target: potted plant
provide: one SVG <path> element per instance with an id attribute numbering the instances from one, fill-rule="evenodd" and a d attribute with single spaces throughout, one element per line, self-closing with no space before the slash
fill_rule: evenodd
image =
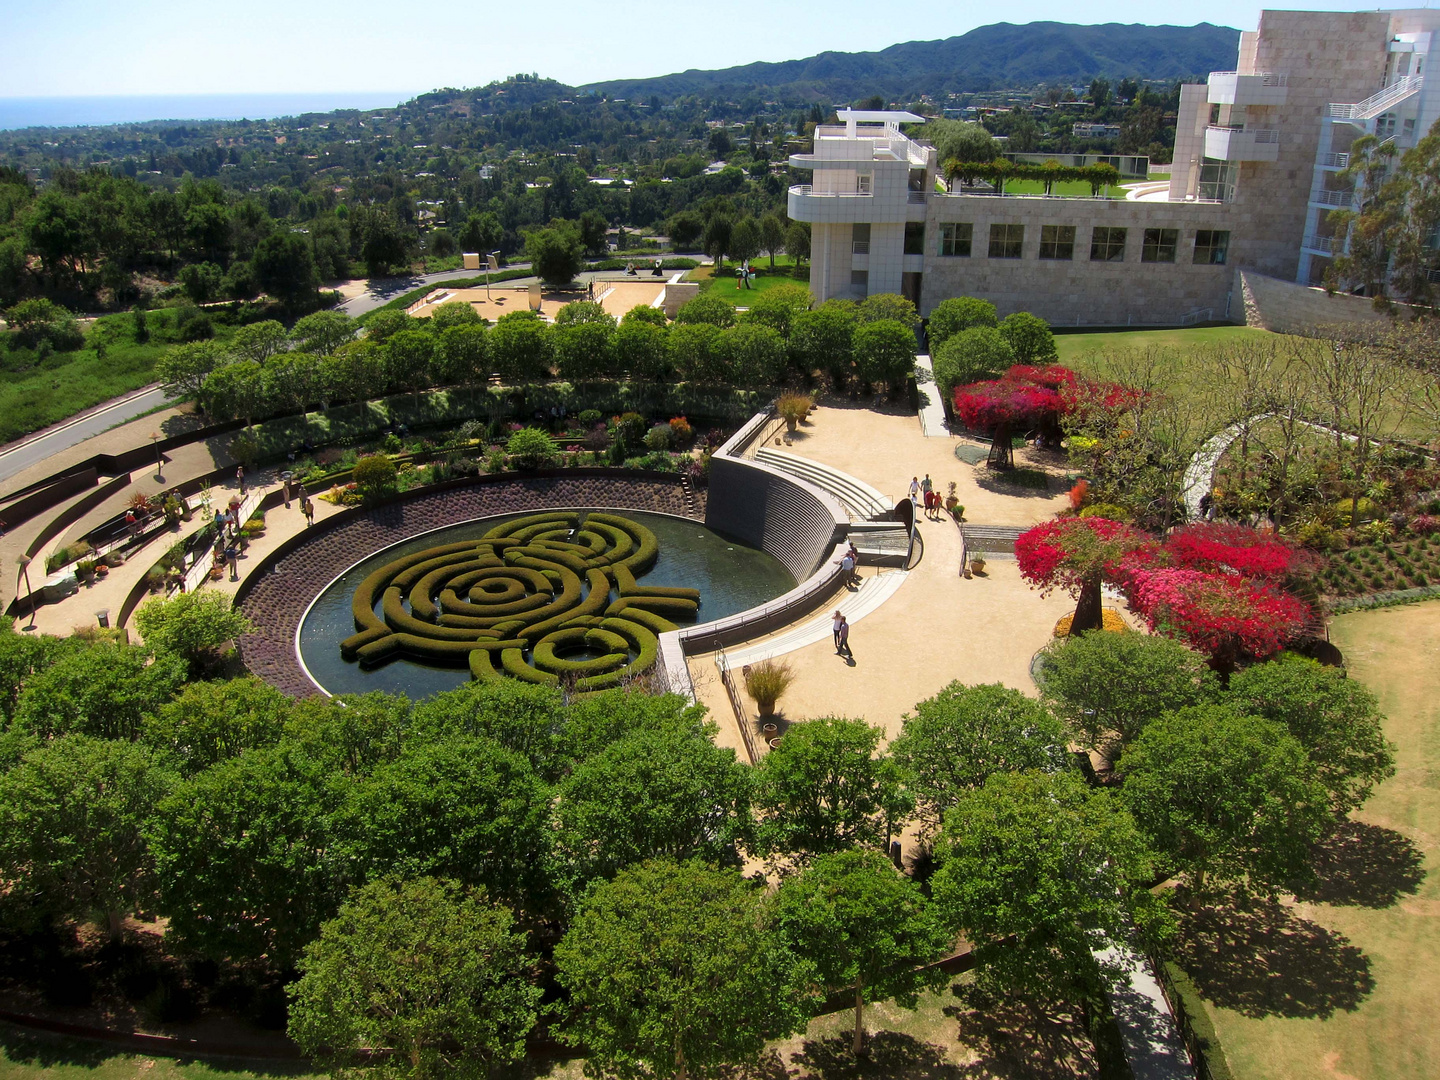
<path id="1" fill-rule="evenodd" d="M 962 517 L 964 508 L 959 504 L 957 492 L 957 482 L 950 482 L 948 486 L 948 492 L 944 501 L 944 508 L 949 512 L 958 520 Z M 959 512 L 956 512 L 958 506 Z"/>
<path id="2" fill-rule="evenodd" d="M 96 562 L 92 559 L 83 559 L 76 563 L 75 568 L 76 575 L 79 580 L 89 583 L 94 579 L 96 570 Z"/>
<path id="3" fill-rule="evenodd" d="M 746 689 L 757 704 L 761 718 L 773 716 L 776 703 L 795 678 L 788 663 L 771 659 L 748 667 L 744 674 Z"/>
<path id="4" fill-rule="evenodd" d="M 981 575 L 986 564 L 986 560 L 981 556 L 977 555 L 971 558 L 971 570 L 974 575 Z"/>
<path id="5" fill-rule="evenodd" d="M 813 407 L 813 400 L 808 395 L 787 393 L 779 398 L 776 406 L 778 414 L 785 420 L 788 433 L 794 433 L 799 423 L 804 421 Z"/>
<path id="6" fill-rule="evenodd" d="M 109 573 L 109 566 L 102 562 L 98 562 L 95 567 L 95 574 L 97 578 L 103 578 Z"/>
<path id="7" fill-rule="evenodd" d="M 772 722 L 767 722 L 761 727 L 762 736 L 767 743 L 772 739 L 778 737 L 778 726 Z"/>

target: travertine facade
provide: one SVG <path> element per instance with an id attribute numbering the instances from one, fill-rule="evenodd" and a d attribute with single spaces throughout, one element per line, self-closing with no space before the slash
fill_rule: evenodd
<path id="1" fill-rule="evenodd" d="M 1242 33 L 1235 72 L 1213 72 L 1206 84 L 1182 87 L 1171 182 L 1135 186 L 1126 200 L 1002 195 L 944 189 L 934 148 L 902 136 L 898 125 L 920 119 L 907 113 L 842 111 L 841 124 L 817 128 L 813 153 L 791 156 L 791 166 L 813 170 L 814 183 L 790 189 L 789 216 L 812 223 L 812 290 L 821 299 L 898 292 L 914 300 L 924 315 L 947 296 L 972 295 L 993 301 L 1002 313 L 1027 309 L 1057 325 L 1142 325 L 1245 318 L 1234 270 L 1308 284 L 1320 281 L 1329 262 L 1345 245 L 1328 216 L 1354 199 L 1350 184 L 1340 179 L 1352 141 L 1364 133 L 1394 139 L 1400 152 L 1416 143 L 1440 115 L 1440 85 L 1424 82 L 1432 31 L 1440 29 L 1440 11 L 1405 10 L 1355 13 L 1263 12 L 1257 31 Z"/>

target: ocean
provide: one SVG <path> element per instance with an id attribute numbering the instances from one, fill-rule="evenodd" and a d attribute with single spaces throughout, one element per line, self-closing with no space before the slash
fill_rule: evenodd
<path id="1" fill-rule="evenodd" d="M 414 96 L 413 92 L 395 91 L 296 93 L 0 98 L 0 131 L 31 127 L 61 127 L 114 124 L 160 120 L 175 121 L 261 119 L 343 109 L 389 108 Z"/>

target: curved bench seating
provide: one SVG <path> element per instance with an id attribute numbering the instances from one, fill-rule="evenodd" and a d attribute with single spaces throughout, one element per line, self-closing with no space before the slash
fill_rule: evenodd
<path id="1" fill-rule="evenodd" d="M 894 507 L 882 492 L 843 472 L 801 456 L 763 447 L 756 451 L 755 461 L 774 467 L 815 485 L 838 499 L 853 520 L 871 521 L 889 519 Z"/>

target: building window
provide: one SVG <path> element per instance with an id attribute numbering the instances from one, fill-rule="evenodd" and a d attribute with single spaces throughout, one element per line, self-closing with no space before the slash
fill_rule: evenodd
<path id="1" fill-rule="evenodd" d="M 1092 240 L 1090 257 L 1091 261 L 1110 261 L 1123 262 L 1125 253 L 1127 229 L 1122 227 L 1095 227 L 1092 232 Z"/>
<path id="2" fill-rule="evenodd" d="M 908 255 L 924 255 L 925 226 L 924 222 L 912 222 L 905 225 L 903 254 Z"/>
<path id="3" fill-rule="evenodd" d="M 1217 230 L 1197 230 L 1196 234 L 1193 260 L 1194 264 L 1205 264 L 1224 265 L 1226 259 L 1230 232 Z"/>
<path id="4" fill-rule="evenodd" d="M 1200 200 L 1230 202 L 1233 198 L 1238 166 L 1208 161 L 1201 165 L 1198 185 L 1198 196 Z"/>
<path id="5" fill-rule="evenodd" d="M 1178 244 L 1178 229 L 1145 229 L 1143 237 L 1141 261 L 1149 263 L 1175 263 Z"/>
<path id="6" fill-rule="evenodd" d="M 856 180 L 856 193 L 861 194 L 868 195 L 872 193 L 872 174 L 867 172 L 857 173 Z"/>
<path id="7" fill-rule="evenodd" d="M 939 255 L 946 257 L 967 257 L 971 255 L 973 227 L 971 223 L 957 223 L 940 225 Z"/>
<path id="8" fill-rule="evenodd" d="M 1017 224 L 992 224 L 990 228 L 988 257 L 995 259 L 1021 259 L 1024 234 L 1024 226 Z"/>
<path id="9" fill-rule="evenodd" d="M 869 250 L 870 234 L 871 227 L 869 223 L 857 223 L 852 226 L 852 255 L 867 255 Z"/>
<path id="10" fill-rule="evenodd" d="M 1042 225 L 1041 229 L 1039 258 L 1049 260 L 1073 260 L 1076 230 L 1075 226 Z"/>
<path id="11" fill-rule="evenodd" d="M 868 295 L 868 270 L 851 270 L 851 283 L 852 289 L 863 295 Z"/>

